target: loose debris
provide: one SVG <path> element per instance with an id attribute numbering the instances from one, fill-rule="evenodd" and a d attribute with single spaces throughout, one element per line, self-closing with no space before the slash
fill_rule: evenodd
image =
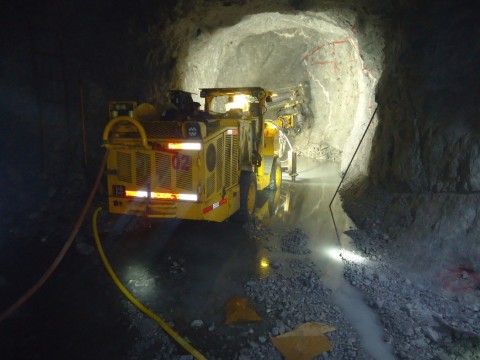
<path id="1" fill-rule="evenodd" d="M 293 331 L 272 338 L 272 341 L 277 349 L 284 355 L 287 360 L 309 360 L 325 351 L 332 350 L 332 345 L 328 338 L 324 334 L 335 330 L 334 327 L 320 323 L 315 323 L 311 322 L 300 325 Z"/>
<path id="2" fill-rule="evenodd" d="M 282 235 L 281 240 L 282 238 L 282 249 L 283 251 L 295 254 L 307 254 L 312 253 L 310 249 L 306 248 L 309 239 L 307 234 L 302 230 L 298 228 L 289 231 Z"/>
<path id="3" fill-rule="evenodd" d="M 450 359 L 480 359 L 480 292 L 473 287 L 475 277 L 471 272 L 458 270 L 453 271 L 446 269 L 438 275 L 436 284 L 430 279 L 408 275 L 406 271 L 400 271 L 399 259 L 385 248 L 387 236 L 374 227 L 373 232 L 359 231 L 350 231 L 349 236 L 353 239 L 356 246 L 362 251 L 366 261 L 359 263 L 344 259 L 346 279 L 363 292 L 366 302 L 378 313 L 385 330 L 385 341 L 392 343 L 395 354 L 399 359 L 445 360 Z"/>
<path id="4" fill-rule="evenodd" d="M 265 336 L 274 337 L 284 334 L 307 322 L 316 322 L 332 324 L 336 330 L 325 335 L 332 344 L 333 348 L 322 353 L 322 358 L 329 359 L 373 359 L 360 347 L 360 341 L 357 334 L 345 318 L 340 308 L 333 302 L 331 290 L 325 287 L 321 281 L 313 263 L 307 260 L 295 260 L 288 261 L 286 265 L 291 271 L 292 276 L 286 276 L 274 270 L 269 277 L 247 282 L 245 286 L 247 296 L 257 307 L 265 322 L 272 324 L 272 326 Z M 280 359 L 284 358 L 271 341 L 262 341 L 259 336 L 256 341 L 249 341 L 250 347 L 242 350 L 239 359 Z"/>
<path id="5" fill-rule="evenodd" d="M 244 298 L 234 297 L 228 301 L 225 307 L 226 317 L 225 324 L 230 324 L 240 322 L 250 322 L 261 321 L 261 318 L 256 312 L 252 305 L 248 303 L 248 300 Z"/>

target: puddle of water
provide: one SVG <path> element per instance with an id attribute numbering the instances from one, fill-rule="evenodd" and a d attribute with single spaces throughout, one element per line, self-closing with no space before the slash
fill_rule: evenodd
<path id="1" fill-rule="evenodd" d="M 341 251 L 347 251 L 351 247 L 349 239 L 342 234 L 339 244 L 328 206 L 340 181 L 338 164 L 330 162 L 322 162 L 306 158 L 299 158 L 298 169 L 299 176 L 293 185 L 285 176 L 281 191 L 289 195 L 282 194 L 282 200 L 288 197 L 288 209 L 281 208 L 277 215 L 268 221 L 276 233 L 285 228 L 300 227 L 310 236 L 311 257 L 319 270 L 323 281 L 333 291 L 333 299 L 342 309 L 346 317 L 359 335 L 363 348 L 374 358 L 380 360 L 395 359 L 390 345 L 383 341 L 383 329 L 375 312 L 363 301 L 361 293 L 344 279 L 343 272 L 343 264 L 339 255 Z M 332 208 L 339 233 L 355 227 L 343 210 L 337 196 Z M 363 260 L 358 256 L 357 261 Z"/>

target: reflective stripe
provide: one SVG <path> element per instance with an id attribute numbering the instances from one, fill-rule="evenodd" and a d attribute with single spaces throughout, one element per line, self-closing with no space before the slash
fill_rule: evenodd
<path id="1" fill-rule="evenodd" d="M 203 213 L 205 214 L 227 203 L 227 198 L 225 198 L 220 201 L 213 204 L 203 209 Z"/>
<path id="2" fill-rule="evenodd" d="M 238 129 L 230 129 L 228 130 L 227 131 L 227 135 L 238 135 Z"/>
<path id="3" fill-rule="evenodd" d="M 173 150 L 201 150 L 203 144 L 199 143 L 183 142 L 185 143 L 168 143 L 168 149 Z"/>
<path id="4" fill-rule="evenodd" d="M 197 201 L 198 199 L 198 195 L 194 194 L 183 194 L 165 193 L 151 192 L 150 197 L 154 199 L 179 200 L 190 201 Z M 125 194 L 130 197 L 147 198 L 148 196 L 148 192 L 146 191 L 138 191 L 126 190 Z"/>

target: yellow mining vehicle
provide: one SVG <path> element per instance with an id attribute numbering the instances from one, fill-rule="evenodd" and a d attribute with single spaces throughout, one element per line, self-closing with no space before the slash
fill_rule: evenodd
<path id="1" fill-rule="evenodd" d="M 288 153 L 288 149 L 291 148 L 291 144 L 294 140 L 295 136 L 299 134 L 305 127 L 308 127 L 308 115 L 309 111 L 308 104 L 308 84 L 298 84 L 296 85 L 276 89 L 271 93 L 272 99 L 268 106 L 264 115 L 267 123 L 268 121 L 278 127 L 280 131 L 280 145 L 279 156 L 282 160 L 286 158 Z"/>
<path id="2" fill-rule="evenodd" d="M 109 150 L 107 164 L 109 212 L 142 216 L 149 218 L 171 218 L 214 221 L 221 222 L 234 214 L 244 220 L 254 212 L 257 190 L 274 189 L 280 186 L 282 181 L 282 171 L 288 171 L 290 176 L 295 180 L 296 156 L 290 152 L 289 166 L 282 167 L 278 156 L 279 148 L 279 128 L 263 119 L 268 104 L 272 99 L 272 92 L 259 87 L 244 87 L 240 88 L 217 88 L 201 89 L 200 97 L 204 99 L 204 108 L 200 111 L 200 104 L 193 102 L 191 95 L 179 90 L 170 92 L 172 106 L 161 113 L 149 104 L 141 104 L 131 101 L 109 103 L 110 119 L 103 133 L 104 146 Z"/>

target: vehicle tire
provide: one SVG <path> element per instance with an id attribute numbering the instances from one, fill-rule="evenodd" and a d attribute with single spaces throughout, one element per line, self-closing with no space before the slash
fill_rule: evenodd
<path id="1" fill-rule="evenodd" d="M 269 188 L 270 190 L 274 190 L 279 189 L 282 183 L 282 171 L 280 163 L 279 158 L 275 157 L 272 163 L 272 166 L 270 174 L 270 181 Z"/>
<path id="2" fill-rule="evenodd" d="M 278 210 L 280 202 L 281 193 L 281 189 L 277 187 L 277 189 L 273 191 L 269 191 L 267 197 L 268 195 L 268 205 L 269 213 L 270 217 L 271 217 L 275 216 Z"/>
<path id="3" fill-rule="evenodd" d="M 240 207 L 239 211 L 240 219 L 245 222 L 248 221 L 250 215 L 253 215 L 255 208 L 256 201 L 257 183 L 256 177 L 255 173 L 248 171 L 242 171 L 240 175 Z"/>

